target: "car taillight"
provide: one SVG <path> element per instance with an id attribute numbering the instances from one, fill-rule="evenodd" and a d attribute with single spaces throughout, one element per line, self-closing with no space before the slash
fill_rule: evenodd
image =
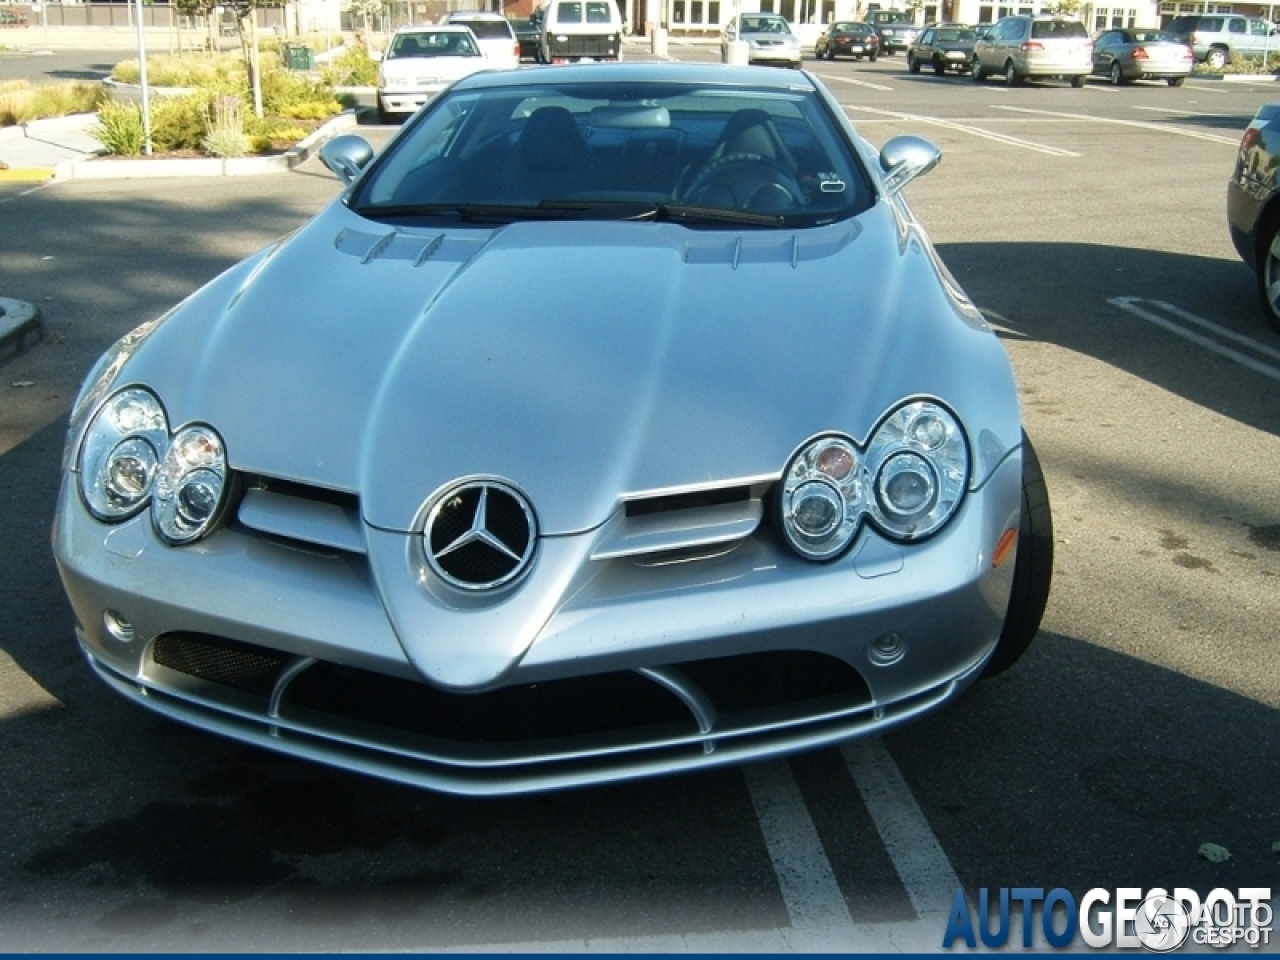
<path id="1" fill-rule="evenodd" d="M 1150 58 L 1144 47 L 1139 46 L 1134 48 L 1131 55 L 1133 60 L 1145 60 Z"/>
<path id="2" fill-rule="evenodd" d="M 1258 128 L 1251 126 L 1245 130 L 1239 148 L 1239 153 L 1243 156 L 1260 138 L 1260 132 Z"/>
<path id="3" fill-rule="evenodd" d="M 512 51 L 514 57 L 518 60 L 520 56 L 520 46 L 518 41 L 514 41 Z"/>
<path id="4" fill-rule="evenodd" d="M 1042 44 L 1034 42 L 1024 42 L 1019 49 L 1023 52 L 1037 52 L 1045 50 Z"/>

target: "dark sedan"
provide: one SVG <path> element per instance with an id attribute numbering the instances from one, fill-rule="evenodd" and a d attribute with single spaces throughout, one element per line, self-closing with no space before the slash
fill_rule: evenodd
<path id="1" fill-rule="evenodd" d="M 939 24 L 926 27 L 909 48 L 907 54 L 908 69 L 912 73 L 919 73 L 923 66 L 929 65 L 937 75 L 942 76 L 949 70 L 968 73 L 971 67 L 973 51 L 979 37 L 972 29 L 964 25 Z"/>
<path id="2" fill-rule="evenodd" d="M 1258 291 L 1264 314 L 1272 327 L 1280 334 L 1280 176 L 1280 102 L 1261 106 L 1243 135 L 1228 192 L 1228 219 L 1231 238 L 1239 255 L 1256 273 Z"/>
<path id="3" fill-rule="evenodd" d="M 820 35 L 815 44 L 815 58 L 820 59 L 835 60 L 837 56 L 850 56 L 857 60 L 865 56 L 871 61 L 875 61 L 879 54 L 880 40 L 870 23 L 843 21 L 833 23 Z"/>
<path id="4" fill-rule="evenodd" d="M 521 62 L 538 62 L 539 57 L 540 24 L 538 18 L 508 18 L 510 22 L 519 46 L 519 54 Z"/>
<path id="5" fill-rule="evenodd" d="M 1181 86 L 1195 64 L 1192 49 L 1166 30 L 1154 29 L 1117 28 L 1102 32 L 1094 40 L 1092 74 L 1108 77 L 1115 86 L 1143 79 L 1164 80 L 1171 86 Z"/>

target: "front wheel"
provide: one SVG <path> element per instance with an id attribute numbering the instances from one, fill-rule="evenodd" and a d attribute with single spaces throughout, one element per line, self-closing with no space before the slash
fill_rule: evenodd
<path id="1" fill-rule="evenodd" d="M 913 74 L 919 74 L 921 68 L 919 63 L 912 55 L 908 54 L 907 59 L 907 64 L 909 72 Z"/>
<path id="2" fill-rule="evenodd" d="M 937 76 L 944 76 L 946 72 L 946 65 L 941 59 L 935 58 L 933 62 L 933 67 L 934 71 Z"/>
<path id="3" fill-rule="evenodd" d="M 1280 217 L 1273 217 L 1262 235 L 1257 262 L 1258 293 L 1264 314 L 1272 327 L 1280 334 Z"/>
<path id="4" fill-rule="evenodd" d="M 1084 88 L 1086 81 L 1086 75 L 1075 75 L 1070 78 L 1071 86 L 1074 88 Z"/>
<path id="5" fill-rule="evenodd" d="M 971 62 L 971 76 L 976 82 L 981 82 L 985 79 L 986 73 L 976 55 Z"/>
<path id="6" fill-rule="evenodd" d="M 1049 498 L 1041 466 L 1032 444 L 1024 431 L 1022 439 L 1022 507 L 1012 588 L 1002 631 L 993 653 L 983 671 L 982 677 L 994 676 L 1012 667 L 1026 651 L 1037 633 L 1048 600 L 1052 577 L 1054 543 Z"/>
<path id="7" fill-rule="evenodd" d="M 1183 77 L 1176 77 L 1172 78 L 1167 78 L 1167 84 L 1172 87 L 1180 87 L 1184 84 L 1185 78 Z"/>

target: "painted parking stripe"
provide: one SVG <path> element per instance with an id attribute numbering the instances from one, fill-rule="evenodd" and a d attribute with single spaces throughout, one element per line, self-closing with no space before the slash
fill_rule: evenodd
<path id="1" fill-rule="evenodd" d="M 895 88 L 881 84 L 856 78 L 819 73 L 815 74 L 825 81 L 834 80 L 849 84 L 877 90 L 890 92 Z"/>
<path id="2" fill-rule="evenodd" d="M 956 873 L 883 741 L 875 739 L 847 743 L 840 749 L 924 929 L 945 930 L 955 892 L 961 886 Z"/>
<path id="3" fill-rule="evenodd" d="M 1195 332 L 1182 324 L 1187 323 L 1207 331 L 1218 337 L 1247 348 L 1258 355 L 1280 360 L 1280 351 L 1199 316 L 1164 302 L 1134 297 L 1109 298 L 1109 303 L 1229 360 L 1276 381 L 1280 381 L 1280 366 L 1273 365 L 1242 351 L 1226 346 L 1217 339 Z"/>
<path id="4" fill-rule="evenodd" d="M 1135 105 L 1134 109 L 1141 111 L 1178 115 L 1188 117 L 1227 117 L 1236 118 L 1237 114 L 1222 113 L 1210 111 L 1162 107 L 1142 105 Z"/>
<path id="5" fill-rule="evenodd" d="M 1144 121 L 1126 120 L 1056 111 L 1048 111 L 1008 105 L 993 105 L 993 109 L 998 109 L 1025 114 L 1129 127 L 1170 134 L 1217 143 L 1225 144 L 1235 147 L 1239 142 L 1239 136 L 1231 137 Z"/>
<path id="6" fill-rule="evenodd" d="M 852 110 L 904 121 L 927 124 L 967 134 L 995 142 L 1052 156 L 1071 158 L 1081 157 L 1079 153 L 1014 137 L 978 127 L 941 118 L 879 109 L 863 106 L 843 105 L 846 110 Z"/>

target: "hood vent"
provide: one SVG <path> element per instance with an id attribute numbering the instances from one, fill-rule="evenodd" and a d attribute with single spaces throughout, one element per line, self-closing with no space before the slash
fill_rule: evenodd
<path id="1" fill-rule="evenodd" d="M 340 252 L 359 259 L 364 263 L 380 260 L 408 261 L 417 267 L 429 262 L 462 263 L 472 259 L 488 242 L 493 232 L 469 230 L 464 235 L 435 232 L 423 235 L 406 233 L 394 230 L 381 234 L 374 234 L 344 228 L 334 240 L 335 248 Z"/>
<path id="2" fill-rule="evenodd" d="M 851 243 L 862 230 L 856 222 L 850 222 L 837 232 L 825 229 L 788 235 L 773 231 L 742 234 L 725 240 L 723 234 L 709 234 L 687 244 L 685 250 L 685 262 L 692 265 L 727 265 L 779 263 L 796 267 L 802 262 L 821 260 L 836 255 Z"/>

